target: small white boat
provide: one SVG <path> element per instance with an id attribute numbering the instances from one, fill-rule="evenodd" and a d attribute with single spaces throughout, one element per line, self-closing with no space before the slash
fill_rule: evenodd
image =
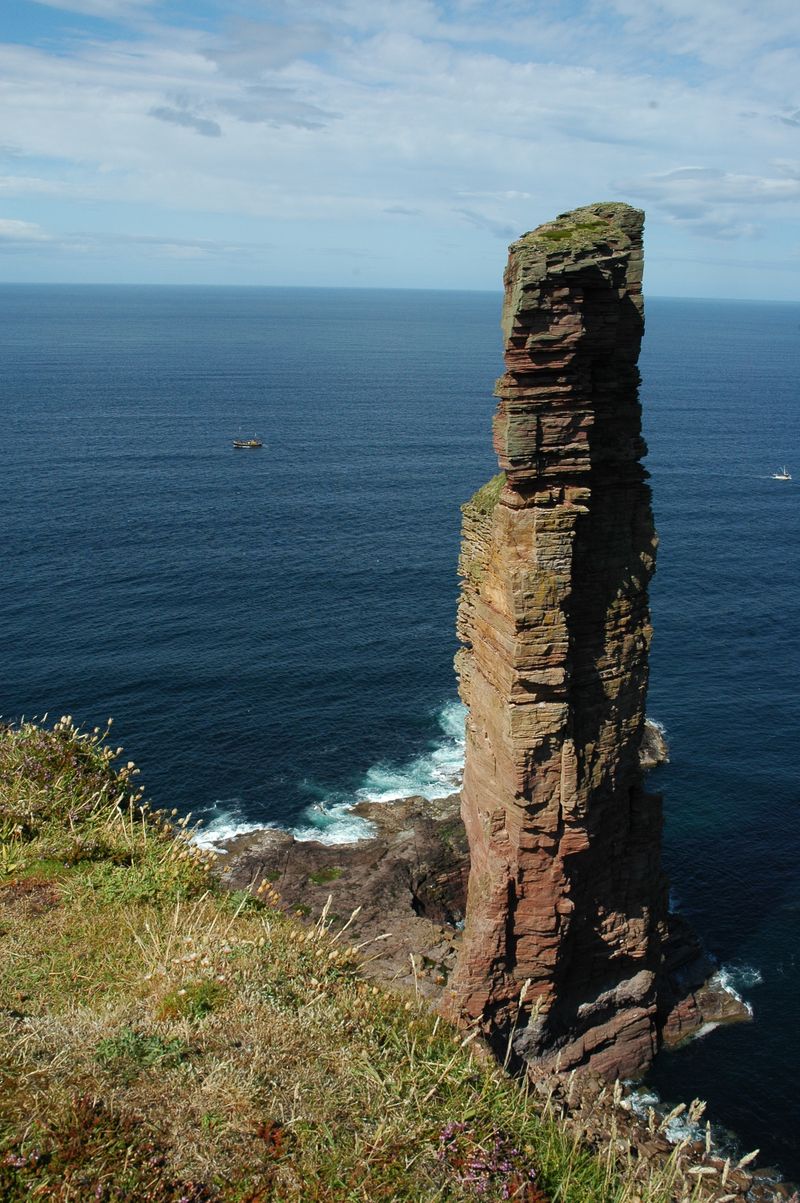
<path id="1" fill-rule="evenodd" d="M 789 474 L 785 465 L 784 465 L 781 470 L 772 474 L 772 479 L 788 481 L 792 479 L 791 475 Z"/>
<path id="2" fill-rule="evenodd" d="M 263 441 L 256 437 L 249 439 L 233 439 L 233 447 L 236 449 L 257 449 L 263 447 Z"/>

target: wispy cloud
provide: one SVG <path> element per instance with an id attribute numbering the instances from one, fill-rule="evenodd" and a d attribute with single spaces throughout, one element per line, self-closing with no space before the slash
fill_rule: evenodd
<path id="1" fill-rule="evenodd" d="M 767 177 L 730 172 L 711 167 L 685 166 L 637 180 L 627 181 L 623 186 L 634 191 L 640 196 L 651 198 L 663 203 L 680 205 L 699 202 L 732 203 L 770 203 L 790 201 L 800 198 L 800 181 L 789 176 Z"/>
<path id="2" fill-rule="evenodd" d="M 514 190 L 507 190 L 503 191 L 493 190 L 472 191 L 466 190 L 458 193 L 459 196 L 464 198 L 484 200 L 506 202 L 532 199 L 533 193 Z"/>
<path id="3" fill-rule="evenodd" d="M 28 247 L 32 244 L 38 244 L 51 241 L 50 237 L 40 226 L 35 223 L 14 219 L 0 218 L 0 245 L 6 249 L 16 246 Z"/>
<path id="4" fill-rule="evenodd" d="M 754 56 L 772 51 L 800 38 L 800 9 L 786 0 L 763 0 L 756 6 L 748 0 L 703 0 L 702 5 L 689 0 L 649 0 L 644 4 L 637 0 L 610 0 L 610 6 L 623 18 L 625 32 L 639 43 L 657 44 L 665 53 L 675 56 L 688 56 L 715 67 L 729 69 L 743 64 L 752 65 Z"/>
<path id="5" fill-rule="evenodd" d="M 224 240 L 159 236 L 128 232 L 102 233 L 83 231 L 54 233 L 35 223 L 0 217 L 0 251 L 34 251 L 42 244 L 47 244 L 48 252 L 82 258 L 99 259 L 111 259 L 123 252 L 128 256 L 159 260 L 232 261 L 250 259 L 254 256 L 262 256 L 271 249 L 268 242 L 246 243 Z"/>
<path id="6" fill-rule="evenodd" d="M 615 197 L 647 205 L 650 242 L 678 257 L 693 248 L 713 257 L 718 241 L 781 238 L 780 224 L 800 218 L 797 170 L 800 102 L 796 73 L 800 10 L 791 0 L 764 0 L 756 11 L 747 0 L 655 0 L 643 6 L 638 0 L 571 0 L 569 6 L 526 0 L 308 0 L 300 15 L 291 0 L 191 6 L 151 0 L 44 0 L 41 5 L 77 14 L 68 31 L 43 42 L 39 19 L 35 44 L 0 44 L 0 119 L 26 164 L 8 161 L 0 190 L 9 220 L 38 220 L 56 236 L 68 221 L 91 229 L 102 204 L 104 225 L 124 228 L 132 207 L 143 216 L 139 226 L 167 239 L 175 215 L 214 244 L 229 226 L 285 246 L 284 274 L 299 270 L 290 241 L 382 256 L 390 249 L 387 281 L 491 285 L 496 278 L 498 243 L 575 204 Z M 105 36 L 78 16 L 109 18 Z M 187 246 L 177 254 L 207 253 Z"/>
<path id="7" fill-rule="evenodd" d="M 493 237 L 508 241 L 516 237 L 520 232 L 517 226 L 509 222 L 497 219 L 469 208 L 459 208 L 453 211 L 464 219 L 471 225 L 480 230 L 488 231 Z"/>
<path id="8" fill-rule="evenodd" d="M 260 84 L 245 86 L 239 95 L 220 99 L 219 106 L 227 113 L 244 122 L 269 124 L 277 127 L 289 125 L 307 129 L 320 129 L 337 117 L 335 113 L 330 112 L 307 100 L 299 99 L 294 89 L 271 85 Z"/>
<path id="9" fill-rule="evenodd" d="M 17 175 L 0 176 L 0 194 L 11 196 L 65 196 L 74 191 L 66 181 Z M 78 188 L 77 195 L 83 194 L 83 189 Z"/>
<path id="10" fill-rule="evenodd" d="M 96 254 L 100 253 L 111 254 L 121 247 L 133 249 L 151 257 L 189 260 L 212 260 L 216 259 L 233 260 L 262 253 L 269 248 L 269 244 L 245 244 L 224 240 L 169 238 L 136 234 L 121 234 L 86 240 L 86 236 L 76 235 L 75 242 Z"/>
<path id="11" fill-rule="evenodd" d="M 334 33 L 320 24 L 293 23 L 280 24 L 266 20 L 262 21 L 233 19 L 226 23 L 224 33 L 205 47 L 202 53 L 226 75 L 239 79 L 260 80 L 274 71 L 334 46 L 336 41 Z"/>
<path id="12" fill-rule="evenodd" d="M 186 109 L 176 108 L 168 106 L 154 106 L 149 111 L 149 115 L 161 121 L 174 124 L 192 130 L 205 137 L 220 137 L 222 133 L 220 125 L 215 121 L 200 116 Z"/>
<path id="13" fill-rule="evenodd" d="M 652 202 L 675 223 L 684 226 L 695 234 L 723 240 L 750 239 L 760 236 L 764 228 L 760 215 L 764 205 L 793 205 L 800 201 L 800 177 L 793 175 L 784 168 L 779 175 L 761 176 L 730 172 L 711 167 L 687 166 L 641 178 L 622 181 L 619 185 L 620 190 L 641 200 Z"/>
<path id="14" fill-rule="evenodd" d="M 136 14 L 153 7 L 159 0 L 32 0 L 40 6 L 66 11 L 72 13 L 117 21 L 125 20 Z"/>

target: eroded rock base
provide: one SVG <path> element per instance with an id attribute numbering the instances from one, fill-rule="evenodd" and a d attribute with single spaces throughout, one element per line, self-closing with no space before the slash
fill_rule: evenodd
<path id="1" fill-rule="evenodd" d="M 466 834 L 460 819 L 460 794 L 432 802 L 417 796 L 390 804 L 360 803 L 353 811 L 373 824 L 375 837 L 355 843 L 327 845 L 312 841 L 299 841 L 282 829 L 263 829 L 228 841 L 217 871 L 226 888 L 256 891 L 263 881 L 277 890 L 282 908 L 306 924 L 316 922 L 330 896 L 333 925 L 345 924 L 355 910 L 360 911 L 348 929 L 354 943 L 365 942 L 365 973 L 401 989 L 414 989 L 439 1007 L 454 967 L 462 936 L 470 862 Z M 674 1045 L 688 1039 L 709 1024 L 750 1020 L 748 1008 L 715 981 L 716 966 L 687 924 L 678 916 L 670 916 L 670 934 L 659 993 L 664 1008 L 660 1021 L 665 1044 Z"/>

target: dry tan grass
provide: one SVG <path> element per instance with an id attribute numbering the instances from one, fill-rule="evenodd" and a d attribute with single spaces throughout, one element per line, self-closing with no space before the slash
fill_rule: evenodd
<path id="1" fill-rule="evenodd" d="M 100 732 L 85 737 L 69 723 L 49 732 L 33 726 L 0 735 L 0 819 L 6 871 L 0 878 L 0 917 L 6 950 L 0 973 L 0 1197 L 14 1203 L 48 1190 L 50 1198 L 208 1203 L 268 1199 L 304 1201 L 449 1200 L 511 1197 L 536 1203 L 546 1197 L 566 1203 L 663 1203 L 680 1196 L 670 1166 L 642 1184 L 613 1158 L 591 1157 L 538 1102 L 496 1067 L 474 1056 L 466 1040 L 432 1016 L 420 1000 L 387 993 L 359 976 L 359 959 L 370 951 L 349 948 L 347 926 L 332 931 L 324 915 L 309 929 L 284 914 L 274 887 L 262 882 L 254 897 L 220 894 L 203 859 L 165 817 L 150 814 L 130 786 L 133 769 L 115 773 Z M 700 1182 L 691 1197 L 705 1196 Z"/>

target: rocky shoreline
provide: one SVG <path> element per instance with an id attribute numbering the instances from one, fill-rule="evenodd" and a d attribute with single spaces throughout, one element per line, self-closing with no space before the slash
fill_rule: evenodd
<path id="1" fill-rule="evenodd" d="M 354 805 L 352 813 L 369 821 L 375 834 L 355 843 L 328 844 L 296 838 L 286 830 L 267 827 L 226 841 L 218 872 L 227 888 L 256 890 L 263 880 L 274 886 L 286 910 L 301 919 L 318 916 L 329 897 L 335 921 L 349 921 L 353 942 L 369 947 L 366 971 L 399 987 L 412 987 L 436 1004 L 441 1000 L 455 962 L 464 918 L 469 867 L 469 847 L 460 814 L 460 794 L 432 801 L 416 796 L 392 803 L 361 802 Z M 668 1047 L 683 1043 L 709 1024 L 749 1021 L 750 1013 L 742 1001 L 715 979 L 715 967 L 689 926 L 677 915 L 671 915 L 665 969 L 666 988 L 663 1039 Z"/>
<path id="2" fill-rule="evenodd" d="M 284 828 L 263 828 L 223 841 L 219 876 L 230 889 L 255 889 L 265 880 L 277 890 L 286 909 L 301 918 L 318 915 L 330 895 L 333 915 L 345 922 L 348 918 L 354 942 L 372 944 L 366 972 L 401 986 L 412 986 L 435 1004 L 442 998 L 454 966 L 464 920 L 470 865 L 469 845 L 461 814 L 461 795 L 458 791 L 433 801 L 416 795 L 389 803 L 360 801 L 349 812 L 370 824 L 372 836 L 355 842 L 332 844 L 297 838 Z M 715 965 L 680 915 L 671 914 L 666 952 L 662 1026 L 663 1042 L 671 1047 L 690 1038 L 708 1024 L 749 1021 L 750 1012 L 740 999 L 715 980 Z M 663 728 L 648 718 L 640 750 L 640 766 L 644 773 L 668 760 L 669 750 Z"/>
<path id="3" fill-rule="evenodd" d="M 432 801 L 416 796 L 393 803 L 360 802 L 352 812 L 372 823 L 373 837 L 349 845 L 300 841 L 287 831 L 269 828 L 235 837 L 224 844 L 217 871 L 226 888 L 256 892 L 264 881 L 279 895 L 282 907 L 301 921 L 315 921 L 326 906 L 335 926 L 348 925 L 350 943 L 360 947 L 364 974 L 396 989 L 416 992 L 438 1008 L 457 958 L 465 909 L 469 862 L 467 838 L 460 814 L 460 794 Z M 792 1185 L 780 1182 L 777 1171 L 740 1163 L 699 1126 L 698 1103 L 684 1109 L 696 1121 L 681 1133 L 676 1133 L 676 1116 L 641 1105 L 635 1084 L 611 1084 L 589 1074 L 528 1073 L 534 1090 L 575 1135 L 592 1147 L 629 1164 L 662 1165 L 666 1180 L 676 1183 L 676 1200 L 702 1180 L 702 1198 L 722 1203 L 758 1203 L 795 1199 Z M 749 1021 L 750 1011 L 714 977 L 714 965 L 681 917 L 672 915 L 666 973 L 675 993 L 670 1017 L 663 1030 L 664 1043 L 673 1046 L 691 1038 L 706 1025 Z"/>
<path id="4" fill-rule="evenodd" d="M 435 1004 L 441 997 L 455 961 L 465 909 L 469 859 L 466 835 L 459 815 L 459 794 L 431 802 L 419 796 L 392 803 L 360 802 L 353 807 L 353 813 L 369 821 L 375 830 L 371 838 L 351 844 L 330 844 L 296 839 L 289 831 L 269 828 L 238 836 L 226 842 L 218 863 L 221 880 L 228 888 L 257 890 L 262 880 L 272 884 L 286 910 L 301 919 L 317 919 L 330 896 L 334 923 L 350 921 L 351 943 L 364 945 L 364 972 L 398 987 L 415 989 Z"/>

